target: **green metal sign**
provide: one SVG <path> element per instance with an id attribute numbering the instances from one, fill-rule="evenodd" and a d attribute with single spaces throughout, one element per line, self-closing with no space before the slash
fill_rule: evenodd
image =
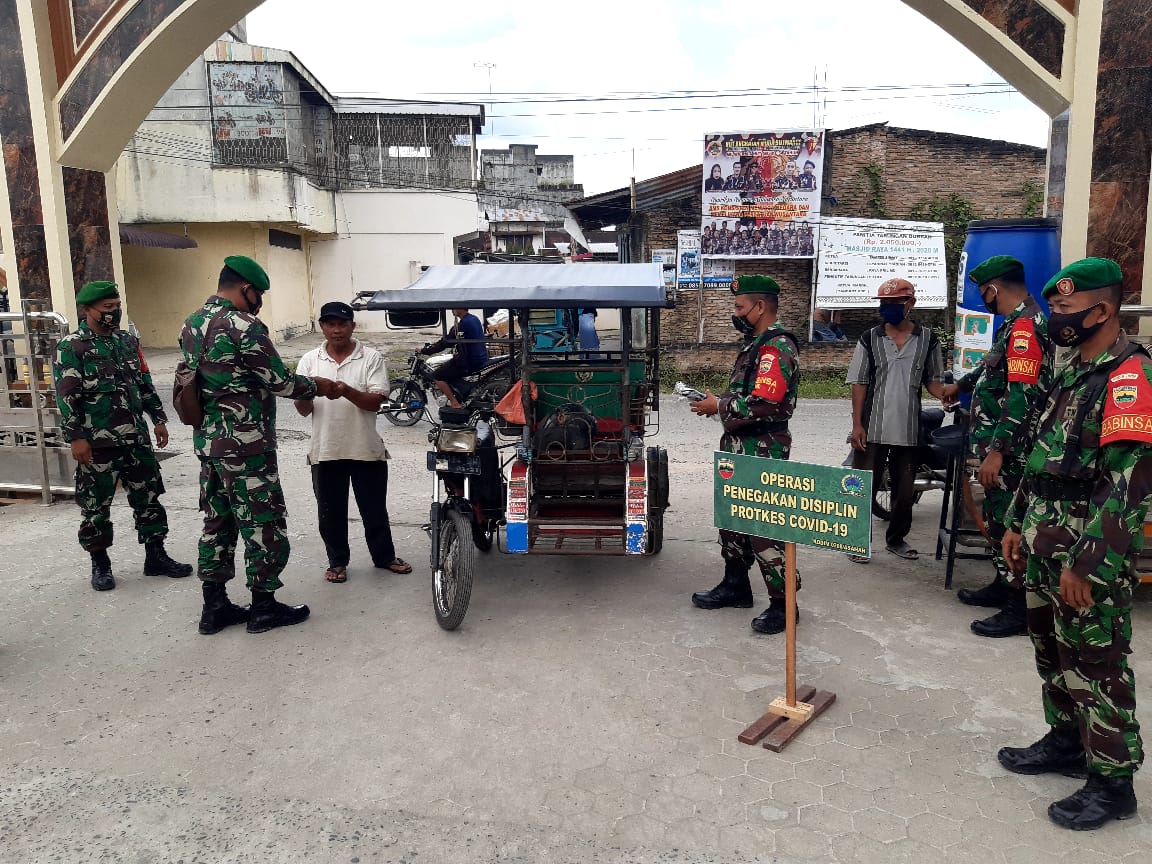
<path id="1" fill-rule="evenodd" d="M 714 517 L 717 528 L 852 554 L 870 555 L 872 474 L 866 471 L 721 452 L 714 452 Z"/>

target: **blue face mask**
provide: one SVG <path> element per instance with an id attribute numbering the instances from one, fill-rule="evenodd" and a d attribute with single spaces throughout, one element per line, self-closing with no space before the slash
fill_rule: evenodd
<path id="1" fill-rule="evenodd" d="M 882 304 L 879 309 L 880 315 L 887 324 L 895 326 L 903 322 L 905 319 L 906 310 L 904 304 Z"/>

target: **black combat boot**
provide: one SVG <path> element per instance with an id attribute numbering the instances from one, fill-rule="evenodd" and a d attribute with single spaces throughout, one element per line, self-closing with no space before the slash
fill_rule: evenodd
<path id="1" fill-rule="evenodd" d="M 249 622 L 249 609 L 233 603 L 228 599 L 225 582 L 209 581 L 202 581 L 202 590 L 204 602 L 202 614 L 199 624 L 199 633 L 203 635 L 212 635 L 231 625 Z"/>
<path id="2" fill-rule="evenodd" d="M 183 564 L 174 560 L 166 553 L 163 541 L 151 541 L 146 544 L 146 554 L 143 573 L 147 576 L 164 576 L 172 578 L 183 578 L 192 574 L 192 566 L 188 564 Z"/>
<path id="3" fill-rule="evenodd" d="M 741 608 L 751 608 L 753 604 L 753 595 L 749 578 L 749 567 L 741 562 L 726 560 L 723 580 L 714 588 L 709 591 L 695 592 L 692 596 L 692 604 L 701 609 L 716 609 L 728 607 Z"/>
<path id="4" fill-rule="evenodd" d="M 252 603 L 246 630 L 250 633 L 261 633 L 277 627 L 293 625 L 303 622 L 310 615 L 308 605 L 290 606 L 276 600 L 273 592 L 264 592 L 252 591 Z"/>
<path id="5" fill-rule="evenodd" d="M 1137 803 L 1131 776 L 1117 777 L 1106 776 L 1089 772 L 1085 786 L 1068 797 L 1049 805 L 1048 813 L 1051 820 L 1062 827 L 1074 830 L 1094 830 L 1114 819 L 1124 820 L 1133 817 L 1137 811 Z"/>
<path id="6" fill-rule="evenodd" d="M 92 561 L 91 580 L 92 588 L 97 591 L 103 591 L 115 589 L 116 585 L 109 556 L 106 550 L 101 550 L 90 553 Z"/>
<path id="7" fill-rule="evenodd" d="M 1034 775 L 1046 773 L 1057 773 L 1072 777 L 1085 777 L 1087 773 L 1086 756 L 1079 732 L 1075 727 L 1054 727 L 1040 740 L 1025 748 L 1004 747 L 999 750 L 997 758 L 1001 765 L 1008 770 L 1019 774 Z"/>
<path id="8" fill-rule="evenodd" d="M 992 583 L 978 590 L 960 589 L 957 593 L 957 598 L 963 603 L 968 605 L 993 608 L 1000 608 L 1010 601 L 1015 591 L 997 577 Z"/>
<path id="9" fill-rule="evenodd" d="M 773 597 L 770 601 L 770 606 L 758 616 L 752 620 L 751 627 L 755 632 L 771 635 L 783 632 L 786 628 L 786 599 L 779 597 Z M 800 616 L 799 609 L 797 609 L 796 618 L 798 623 Z"/>
<path id="10" fill-rule="evenodd" d="M 1022 589 L 1013 589 L 1012 595 L 1003 607 L 1001 611 L 985 619 L 975 621 L 971 623 L 970 628 L 977 635 L 994 638 L 1007 637 L 1027 634 L 1026 606 L 1025 593 Z"/>

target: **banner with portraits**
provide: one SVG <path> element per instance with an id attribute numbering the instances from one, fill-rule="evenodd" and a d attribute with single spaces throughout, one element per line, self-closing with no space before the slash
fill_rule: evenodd
<path id="1" fill-rule="evenodd" d="M 793 130 L 789 131 L 706 134 L 704 146 L 701 236 L 701 253 L 704 258 L 752 259 L 759 258 L 814 258 L 818 245 L 825 130 Z"/>

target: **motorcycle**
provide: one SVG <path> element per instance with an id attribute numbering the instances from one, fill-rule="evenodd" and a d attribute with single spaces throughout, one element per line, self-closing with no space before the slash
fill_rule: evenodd
<path id="1" fill-rule="evenodd" d="M 440 394 L 436 381 L 436 371 L 453 356 L 449 352 L 429 357 L 414 352 L 407 358 L 408 375 L 390 379 L 387 398 L 378 412 L 396 426 L 412 426 L 424 416 L 429 406 L 435 405 L 434 397 Z M 451 384 L 457 399 L 464 408 L 492 407 L 508 392 L 512 382 L 508 355 L 493 357 L 478 370 Z"/>
<path id="2" fill-rule="evenodd" d="M 941 408 L 928 408 L 920 410 L 920 444 L 917 448 L 917 466 L 914 484 L 915 493 L 913 503 L 919 503 L 924 493 L 933 490 L 944 490 L 947 481 L 948 453 L 943 444 L 957 435 L 963 438 L 964 426 L 955 422 L 951 426 L 943 427 L 943 422 L 946 412 Z M 873 477 L 872 514 L 880 519 L 887 520 L 891 517 L 892 485 L 887 463 L 880 474 Z M 841 465 L 854 468 L 855 450 L 850 447 L 849 454 Z"/>

